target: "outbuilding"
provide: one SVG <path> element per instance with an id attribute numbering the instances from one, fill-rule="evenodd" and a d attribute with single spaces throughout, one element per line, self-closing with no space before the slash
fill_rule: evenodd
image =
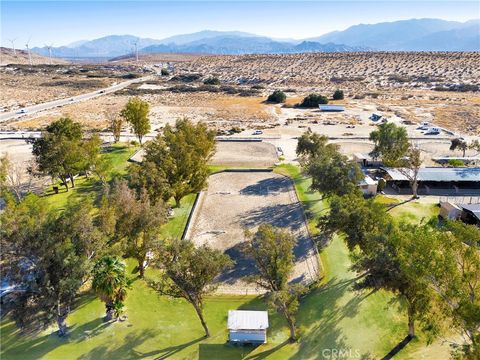
<path id="1" fill-rule="evenodd" d="M 418 189 L 418 194 L 427 195 L 451 195 L 476 196 L 480 195 L 480 168 L 469 168 L 465 167 L 459 168 L 429 167 L 419 169 L 417 178 L 419 186 Z M 411 193 L 408 174 L 412 174 L 412 170 L 383 167 L 384 178 L 389 186 L 397 192 L 401 194 L 407 194 Z"/>
<path id="2" fill-rule="evenodd" d="M 268 317 L 268 311 L 230 310 L 228 310 L 228 317 L 229 342 L 245 344 L 262 344 L 267 342 L 267 330 L 269 326 Z"/>
<path id="3" fill-rule="evenodd" d="M 463 211 L 461 215 L 461 220 L 464 222 L 468 224 L 474 224 L 478 226 L 480 226 L 480 204 L 461 204 L 460 207 L 461 207 Z"/>
<path id="4" fill-rule="evenodd" d="M 340 112 L 345 111 L 345 107 L 341 105 L 319 105 L 319 107 L 320 111 L 325 112 Z"/>

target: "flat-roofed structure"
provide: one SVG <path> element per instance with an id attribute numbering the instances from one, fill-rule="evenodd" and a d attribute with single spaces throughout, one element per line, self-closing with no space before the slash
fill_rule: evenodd
<path id="1" fill-rule="evenodd" d="M 268 311 L 230 310 L 228 310 L 228 319 L 229 341 L 233 343 L 241 343 L 262 344 L 267 342 L 267 330 L 269 326 L 268 317 Z"/>
<path id="2" fill-rule="evenodd" d="M 419 194 L 428 195 L 480 195 L 480 168 L 468 168 L 464 167 L 460 168 L 428 167 L 420 169 L 417 177 L 419 185 Z M 409 175 L 414 173 L 410 170 L 384 167 L 382 169 L 385 175 L 385 179 L 389 185 L 399 193 L 409 193 L 410 184 L 409 183 Z"/>
<path id="3" fill-rule="evenodd" d="M 345 107 L 341 105 L 319 105 L 319 107 L 320 111 L 325 112 L 340 112 L 345 111 Z"/>
<path id="4" fill-rule="evenodd" d="M 480 226 L 480 204 L 460 204 L 459 207 L 461 207 L 463 211 L 462 212 L 461 216 L 460 216 L 462 220 L 463 221 L 468 224 L 475 224 Z"/>

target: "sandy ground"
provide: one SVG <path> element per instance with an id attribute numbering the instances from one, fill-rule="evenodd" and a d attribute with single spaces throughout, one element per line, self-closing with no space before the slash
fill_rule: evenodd
<path id="1" fill-rule="evenodd" d="M 11 163 L 11 169 L 10 176 L 13 176 L 16 182 L 20 182 L 23 186 L 23 191 L 31 190 L 37 192 L 42 192 L 45 188 L 47 186 L 51 184 L 51 179 L 48 177 L 33 177 L 28 173 L 27 168 L 31 165 L 33 158 L 31 151 L 32 151 L 32 145 L 28 144 L 22 140 L 0 140 L 0 157 L 7 155 Z"/>
<path id="2" fill-rule="evenodd" d="M 226 141 L 218 141 L 215 154 L 209 162 L 214 165 L 236 166 L 249 167 L 266 167 L 273 166 L 278 160 L 277 153 L 275 147 L 271 144 L 263 142 L 248 142 Z"/>
<path id="3" fill-rule="evenodd" d="M 297 282 L 310 283 L 317 278 L 319 264 L 313 243 L 308 234 L 302 206 L 297 200 L 292 183 L 290 179 L 271 172 L 224 172 L 210 176 L 208 189 L 201 194 L 201 198 L 196 208 L 192 224 L 186 236 L 198 245 L 205 244 L 224 251 L 236 262 L 234 268 L 221 275 L 218 280 L 221 284 L 218 291 L 222 293 L 249 294 L 261 293 L 262 289 L 243 281 L 242 277 L 253 274 L 255 270 L 253 261 L 242 255 L 242 248 L 245 244 L 246 239 L 244 234 L 245 230 L 255 231 L 258 226 L 263 223 L 269 223 L 277 227 L 285 227 L 292 231 L 297 241 L 294 251 L 296 259 L 295 268 L 291 280 Z"/>

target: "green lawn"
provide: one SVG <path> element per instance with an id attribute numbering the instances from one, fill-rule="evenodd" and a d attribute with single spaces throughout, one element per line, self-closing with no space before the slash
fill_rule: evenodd
<path id="1" fill-rule="evenodd" d="M 335 348 L 349 354 L 352 359 L 360 356 L 382 358 L 399 342 L 405 337 L 407 328 L 404 313 L 398 310 L 398 305 L 390 303 L 391 297 L 385 292 L 368 293 L 351 291 L 351 287 L 356 275 L 349 270 L 351 263 L 346 246 L 340 237 L 336 237 L 321 253 L 324 271 L 323 285 L 302 299 L 298 316 L 301 338 L 297 344 L 287 343 L 288 332 L 283 320 L 276 314 L 270 315 L 269 343 L 256 348 L 227 345 L 226 317 L 228 309 L 265 309 L 265 305 L 256 297 L 226 296 L 208 297 L 205 306 L 205 312 L 212 336 L 208 339 L 203 338 L 203 331 L 192 307 L 183 300 L 160 297 L 139 280 L 135 281 L 126 301 L 128 321 L 107 325 L 102 322 L 103 304 L 91 294 L 82 295 L 78 306 L 68 319 L 72 335 L 67 339 L 58 339 L 50 329 L 34 337 L 20 337 L 11 321 L 4 319 L 1 326 L 2 346 L 0 355 L 2 359 L 99 359 L 151 359 L 160 358 L 193 359 L 316 359 L 326 358 L 329 353 L 322 350 Z M 325 204 L 318 195 L 308 190 L 309 183 L 293 165 L 282 165 L 275 171 L 291 176 L 294 180 L 299 196 L 311 218 L 309 226 L 315 231 L 313 217 L 325 210 Z M 445 350 L 438 343 L 426 348 L 423 340 L 415 340 L 399 353 L 395 359 L 438 359 L 447 357 Z M 194 197 L 182 200 L 182 207 L 175 210 L 175 216 L 166 227 L 172 234 L 183 232 L 182 224 Z M 147 268 L 147 276 L 155 276 L 153 270 Z M 133 262 L 129 262 L 129 270 L 133 270 Z"/>
<path id="2" fill-rule="evenodd" d="M 54 194 L 52 187 L 47 188 L 45 193 L 44 198 L 48 205 L 56 209 L 62 210 L 69 201 L 89 196 L 96 197 L 101 193 L 102 187 L 101 183 L 96 176 L 93 175 L 88 178 L 84 176 L 80 176 L 75 179 L 75 188 L 71 188 L 67 193 L 64 186 L 59 186 L 59 194 Z M 125 175 L 128 164 L 127 160 L 134 154 L 138 147 L 133 146 L 122 143 L 117 143 L 103 149 L 103 156 L 110 162 L 111 171 L 110 180 L 115 177 Z"/>

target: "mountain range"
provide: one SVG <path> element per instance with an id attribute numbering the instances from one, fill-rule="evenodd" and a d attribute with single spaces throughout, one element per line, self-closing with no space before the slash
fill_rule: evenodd
<path id="1" fill-rule="evenodd" d="M 335 31 L 316 37 L 301 40 L 285 39 L 276 39 L 238 31 L 217 31 L 207 30 L 189 34 L 177 35 L 163 39 L 142 38 L 131 35 L 112 35 L 93 40 L 80 40 L 66 46 L 52 48 L 52 54 L 56 57 L 66 58 L 87 57 L 115 57 L 135 52 L 135 45 L 140 53 L 190 53 L 223 54 L 288 53 L 315 52 L 342 52 L 378 50 L 383 51 L 480 51 L 480 20 L 472 20 L 465 22 L 459 22 L 436 19 L 412 19 L 374 24 L 361 24 L 352 26 L 342 31 Z M 48 56 L 48 49 L 35 47 L 31 50 L 42 55 Z"/>

